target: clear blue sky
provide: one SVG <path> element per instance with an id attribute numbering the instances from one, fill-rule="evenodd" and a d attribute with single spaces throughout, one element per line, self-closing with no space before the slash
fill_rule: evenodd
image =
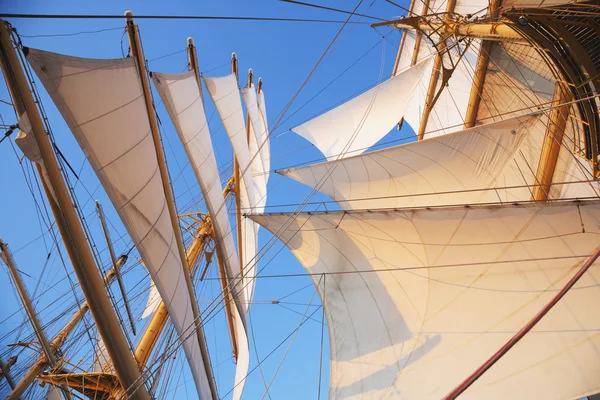
<path id="1" fill-rule="evenodd" d="M 186 67 L 186 37 L 195 37 L 201 71 L 211 76 L 228 74 L 231 53 L 236 52 L 239 58 L 240 82 L 245 83 L 246 69 L 253 68 L 255 76 L 263 78 L 269 118 L 271 125 L 296 91 L 339 28 L 340 24 L 178 20 L 138 20 L 150 70 L 164 72 L 182 72 Z M 377 31 L 366 25 L 348 25 L 320 67 L 288 112 L 282 125 L 272 134 L 272 169 L 278 169 L 320 158 L 320 153 L 289 129 L 375 84 L 380 78 L 389 76 L 401 35 L 387 28 Z M 45 324 L 60 316 L 48 329 L 50 334 L 55 333 L 70 314 L 59 316 L 73 301 L 72 294 L 59 298 L 67 289 L 65 270 L 54 250 L 42 274 L 51 239 L 42 226 L 17 157 L 8 140 L 0 144 L 0 169 L 2 173 L 2 195 L 0 199 L 0 236 L 10 245 L 29 291 L 33 293 L 38 284 L 36 302 Z M 139 15 L 153 14 L 263 16 L 331 19 L 344 20 L 346 15 L 275 1 L 169 1 L 153 2 L 108 0 L 100 2 L 62 1 L 0 0 L 0 11 L 14 13 L 121 14 L 128 9 Z M 81 57 L 117 58 L 127 51 L 127 36 L 121 42 L 124 19 L 81 20 L 31 19 L 11 19 L 27 46 Z M 256 345 L 261 359 L 296 328 L 314 291 L 307 277 L 258 279 L 252 313 Z M 272 399 L 309 399 L 317 397 L 321 328 L 319 310 L 300 330 L 270 390 Z M 80 173 L 81 183 L 76 184 L 76 191 L 99 249 L 104 249 L 103 239 L 91 199 L 100 199 L 110 219 L 113 238 L 125 235 L 125 231 L 82 153 L 58 112 L 39 84 L 43 102 L 58 144 L 70 163 Z M 158 106 L 164 129 L 164 140 L 178 205 L 182 209 L 200 193 L 163 105 Z M 231 390 L 234 366 L 230 360 L 228 333 L 222 316 L 207 325 L 208 340 L 221 396 Z M 0 313 L 0 337 L 4 337 L 22 321 L 22 312 L 13 315 L 19 306 L 6 270 L 3 266 L 0 273 L 0 287 L 3 291 Z M 295 182 L 273 174 L 269 182 L 268 206 L 301 202 L 310 190 Z M 259 264 L 263 275 L 295 274 L 305 271 L 293 256 L 279 242 Z M 231 150 L 218 118 L 214 116 L 210 122 L 218 163 L 225 168 L 231 163 Z M 382 0 L 369 0 L 360 5 L 359 12 L 388 19 L 405 14 L 402 10 Z M 265 391 L 259 372 L 255 371 L 248 377 L 244 399 L 260 399 Z M 288 346 L 287 342 L 261 365 L 267 381 L 271 379 Z M 189 373 L 184 369 L 179 387 L 170 397 L 196 398 Z M 329 352 L 325 335 L 322 399 L 327 397 Z M 16 123 L 11 107 L 0 103 L 0 112 L 6 125 Z M 130 291 L 144 275 L 143 271 L 132 271 L 125 279 Z M 323 2 L 319 4 L 351 10 L 358 2 Z M 65 34 L 110 29 L 101 33 L 31 38 L 26 36 Z M 410 127 L 400 131 L 395 130 L 383 141 L 408 136 Z M 0 353 L 5 354 L 7 344 L 15 341 L 15 335 L 8 335 L 0 344 Z M 116 240 L 117 252 L 126 251 L 129 240 Z M 319 92 L 360 57 L 358 62 L 317 96 Z M 9 101 L 3 80 L 0 86 L 0 100 Z M 269 302 L 304 288 L 276 305 Z M 264 244 L 270 236 L 261 229 L 260 243 Z M 214 106 L 207 101 L 207 116 L 213 115 Z M 252 344 L 251 370 L 257 361 Z M 291 211 L 282 207 L 272 207 L 267 211 Z M 398 0 L 399 5 L 409 6 L 407 0 Z M 312 306 L 321 304 L 316 297 Z M 137 299 L 142 308 L 145 299 Z"/>

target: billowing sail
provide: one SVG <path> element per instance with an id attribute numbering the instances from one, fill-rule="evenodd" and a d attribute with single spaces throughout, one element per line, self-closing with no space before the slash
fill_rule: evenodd
<path id="1" fill-rule="evenodd" d="M 177 233 L 173 231 L 162 183 L 138 70 L 133 58 L 103 60 L 78 58 L 33 49 L 29 49 L 27 58 L 69 126 L 116 209 L 159 291 L 179 335 L 184 338 L 183 345 L 194 379 L 199 396 L 204 400 L 212 397 L 200 345 L 196 335 L 191 334 L 195 326 L 190 295 L 187 286 L 175 238 Z"/>
<path id="2" fill-rule="evenodd" d="M 291 129 L 315 145 L 325 156 L 329 160 L 360 154 L 376 143 L 388 133 L 398 122 L 403 115 L 420 80 L 426 70 L 431 67 L 431 59 L 427 59 L 345 103 L 319 116 Z"/>
<path id="3" fill-rule="evenodd" d="M 210 95 L 222 120 L 236 157 L 241 173 L 240 201 L 243 212 L 252 212 L 256 206 L 257 191 L 252 172 L 252 167 L 250 161 L 254 154 L 250 154 L 240 94 L 235 73 L 226 76 L 213 78 L 203 77 Z M 257 227 L 254 222 L 244 217 L 242 221 L 242 237 L 243 249 L 242 254 L 243 276 L 249 276 L 253 277 L 256 266 L 257 238 Z M 243 299 L 241 312 L 242 316 L 247 312 L 254 286 L 254 279 L 243 278 Z"/>
<path id="4" fill-rule="evenodd" d="M 216 244 L 223 255 L 224 266 L 227 271 L 230 285 L 235 298 L 243 300 L 234 302 L 237 307 L 233 307 L 234 333 L 238 347 L 235 385 L 246 376 L 249 361 L 247 332 L 245 328 L 243 311 L 247 304 L 243 289 L 239 279 L 239 263 L 233 239 L 233 233 L 222 192 L 222 187 L 211 139 L 203 102 L 194 71 L 175 74 L 152 73 L 152 78 L 179 136 L 184 147 L 202 191 L 214 227 Z M 240 398 L 244 384 L 239 384 L 234 391 L 234 399 Z"/>
<path id="5" fill-rule="evenodd" d="M 471 204 L 499 200 L 495 191 L 486 190 L 502 185 L 502 175 L 508 164 L 512 162 L 537 117 L 525 116 L 497 123 L 480 126 L 463 131 L 343 159 L 278 172 L 321 191 L 337 201 L 342 209 L 370 209 L 457 204 Z"/>
<path id="6" fill-rule="evenodd" d="M 442 90 L 429 115 L 426 125 L 424 138 L 429 138 L 462 130 L 464 124 L 477 57 L 479 44 L 475 39 L 468 48 L 460 44 L 449 44 L 450 49 L 444 56 L 444 65 L 450 67 L 453 62 L 457 64 L 446 86 Z M 432 71 L 431 64 L 419 80 L 414 93 L 404 114 L 404 121 L 409 124 L 416 133 L 420 128 Z M 416 45 L 416 33 L 407 30 L 405 40 L 400 57 L 399 69 L 406 68 L 411 64 Z M 435 53 L 428 39 L 423 37 L 418 46 L 418 55 L 414 57 L 417 61 L 422 60 Z M 439 77 L 435 93 L 441 89 L 441 74 L 438 70 Z"/>
<path id="7" fill-rule="evenodd" d="M 330 399 L 440 399 L 467 377 L 519 330 L 548 302 L 599 245 L 600 201 L 591 201 L 483 206 L 366 212 L 358 211 L 300 214 L 257 215 L 252 218 L 278 236 L 298 258 L 318 287 L 327 318 L 331 346 Z M 576 399 L 599 391 L 600 315 L 589 306 L 600 302 L 600 269 L 597 262 L 539 324 L 460 397 L 466 399 Z"/>

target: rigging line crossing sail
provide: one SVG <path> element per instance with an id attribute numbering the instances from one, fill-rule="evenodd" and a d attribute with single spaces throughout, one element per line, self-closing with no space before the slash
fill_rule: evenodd
<path id="1" fill-rule="evenodd" d="M 149 394 L 139 378 L 139 371 L 134 359 L 129 355 L 127 342 L 101 281 L 96 264 L 76 211 L 72 204 L 72 199 L 59 168 L 56 157 L 23 69 L 12 42 L 9 25 L 0 19 L 0 62 L 18 117 L 27 114 L 32 126 L 32 134 L 35 138 L 46 168 L 49 184 L 45 184 L 42 175 L 42 185 L 60 233 L 95 321 L 103 337 L 107 342 L 107 348 L 112 360 L 119 361 L 116 370 L 119 381 L 125 388 L 135 391 L 132 397 L 143 399 L 149 398 Z M 27 375 L 23 380 L 19 389 L 22 394 L 35 377 L 35 375 Z M 20 395 L 16 388 L 9 397 L 17 399 Z M 41 168 L 36 167 L 39 174 L 43 175 Z"/>
<path id="2" fill-rule="evenodd" d="M 600 222 L 600 200 L 587 201 L 384 211 L 357 211 L 299 214 L 289 226 L 289 214 L 251 215 L 253 219 L 278 236 L 291 250 L 316 282 L 323 273 L 329 274 L 326 286 L 319 289 L 327 318 L 331 346 L 330 377 L 330 399 L 373 398 L 439 399 L 449 392 L 504 343 L 547 303 L 597 247 Z M 596 350 L 600 343 L 600 315 L 587 307 L 600 301 L 600 269 L 597 262 L 528 335 L 472 386 L 461 398 L 480 399 L 580 398 L 600 390 L 597 374 L 600 364 Z"/>
<path id="3" fill-rule="evenodd" d="M 67 56 L 30 48 L 27 58 L 66 121 L 101 182 L 137 248 L 168 309 L 179 336 L 194 323 L 191 300 L 186 284 L 175 236 L 167 208 L 152 137 L 137 66 L 133 58 L 110 60 L 86 59 Z M 213 398 L 198 339 L 193 335 L 182 343 L 194 377 L 198 393 L 202 399 Z"/>
<path id="4" fill-rule="evenodd" d="M 173 74 L 153 73 L 152 78 L 183 145 L 203 194 L 213 224 L 219 264 L 223 262 L 227 275 L 224 299 L 233 319 L 234 353 L 236 360 L 236 371 L 234 399 L 240 399 L 244 385 L 239 383 L 245 379 L 249 363 L 249 353 L 247 332 L 245 327 L 244 312 L 249 300 L 239 288 L 242 283 L 239 278 L 238 260 L 232 234 L 232 230 L 222 192 L 220 179 L 202 99 L 198 69 L 193 69 L 187 73 Z M 232 292 L 235 301 L 231 302 L 227 295 Z M 193 48 L 193 42 L 190 37 L 187 45 Z M 239 301 L 240 298 L 247 301 Z"/>
<path id="5" fill-rule="evenodd" d="M 317 188 L 337 202 L 342 209 L 370 209 L 492 202 L 497 202 L 499 194 L 495 192 L 473 190 L 493 188 L 503 181 L 502 175 L 517 153 L 528 136 L 531 126 L 538 120 L 537 116 L 523 116 L 446 135 L 333 161 L 277 172 L 313 188 Z M 501 192 L 501 199 L 507 196 Z M 461 189 L 468 192 L 460 193 Z M 448 193 L 454 190 L 459 192 Z"/>
<path id="6" fill-rule="evenodd" d="M 254 210 L 256 206 L 257 190 L 252 172 L 251 161 L 242 107 L 236 74 L 232 73 L 226 76 L 213 78 L 204 76 L 203 79 L 219 114 L 231 143 L 241 174 L 241 184 L 239 190 L 241 210 Z M 241 264 L 243 267 L 242 276 L 247 274 L 251 276 L 256 264 L 257 240 L 257 227 L 255 223 L 247 218 L 243 218 L 241 222 L 242 230 L 241 238 L 243 247 Z M 249 304 L 247 297 L 252 295 L 253 291 L 254 280 L 250 279 L 232 288 L 239 296 L 241 303 L 240 314 L 245 315 Z M 255 159 L 260 156 L 255 154 Z"/>
<path id="7" fill-rule="evenodd" d="M 362 153 L 381 139 L 395 126 L 403 115 L 409 104 L 412 96 L 424 72 L 430 67 L 432 60 L 427 59 L 343 104 L 317 117 L 294 128 L 292 130 L 314 144 L 324 155 L 328 160 Z"/>

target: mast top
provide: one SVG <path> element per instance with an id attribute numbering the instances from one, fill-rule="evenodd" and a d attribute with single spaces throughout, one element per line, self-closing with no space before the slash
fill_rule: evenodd
<path id="1" fill-rule="evenodd" d="M 127 21 L 131 21 L 133 20 L 133 16 L 134 16 L 133 12 L 129 10 L 125 11 L 124 15 Z"/>
<path id="2" fill-rule="evenodd" d="M 187 40 L 188 47 L 189 46 L 193 46 L 194 44 L 194 39 L 192 37 L 188 37 Z"/>

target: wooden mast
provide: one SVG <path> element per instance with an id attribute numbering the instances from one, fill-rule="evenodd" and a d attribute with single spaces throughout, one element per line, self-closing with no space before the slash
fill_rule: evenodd
<path id="1" fill-rule="evenodd" d="M 237 341 L 235 335 L 233 313 L 232 309 L 235 305 L 227 277 L 227 274 L 224 261 L 224 256 L 221 250 L 221 244 L 215 246 L 217 253 L 217 260 L 225 308 L 225 312 L 232 345 L 232 350 L 235 361 L 237 360 L 238 350 Z M 196 49 L 194 45 L 193 38 L 188 38 L 188 57 L 190 70 L 194 71 L 200 95 L 202 94 L 202 87 L 198 65 Z M 239 185 L 236 180 L 235 186 L 236 190 L 236 206 L 239 205 Z M 209 223 L 214 237 L 214 232 L 210 218 L 206 221 Z M 241 253 L 240 239 L 238 239 L 238 251 Z M 235 164 L 234 167 L 239 173 L 239 168 Z M 235 52 L 231 58 L 235 60 Z M 239 206 L 238 206 L 236 217 L 239 213 Z M 234 164 L 238 161 L 234 157 Z M 225 195 L 228 193 L 226 188 Z M 237 226 L 241 229 L 241 225 Z M 237 69 L 237 65 L 234 67 Z"/>
<path id="2" fill-rule="evenodd" d="M 136 59 L 140 77 L 152 135 L 164 192 L 171 221 L 181 261 L 188 292 L 190 297 L 196 333 L 203 359 L 203 363 L 207 372 L 212 395 L 214 399 L 218 398 L 216 387 L 212 378 L 212 370 L 210 365 L 210 361 L 199 312 L 190 271 L 178 221 L 178 218 L 165 160 L 152 99 L 148 77 L 145 65 L 145 61 L 141 45 L 140 36 L 131 11 L 126 11 L 125 14 L 128 34 L 132 56 Z"/>
<path id="3" fill-rule="evenodd" d="M 31 301 L 31 299 L 22 281 L 13 259 L 5 242 L 0 237 L 0 258 L 4 261 L 8 268 L 12 280 L 16 287 L 17 291 L 33 329 L 48 364 L 52 367 L 56 367 L 56 358 L 54 353 L 56 349 L 50 345 L 36 311 Z M 67 399 L 71 399 L 68 389 L 60 388 Z"/>
<path id="4" fill-rule="evenodd" d="M 437 86 L 437 85 L 443 62 L 443 53 L 446 48 L 446 43 L 443 39 L 438 46 L 438 53 L 435 58 L 430 79 L 424 107 L 422 116 L 417 134 L 417 140 L 423 140 L 428 120 L 433 107 L 433 102 Z M 448 0 L 446 12 L 448 14 L 454 11 L 456 0 Z M 447 21 L 447 15 L 444 17 Z"/>
<path id="5" fill-rule="evenodd" d="M 407 29 L 403 30 L 401 39 L 396 58 L 394 66 L 392 70 L 392 72 L 391 76 L 394 77 L 397 73 L 397 72 L 401 58 L 402 52 L 404 48 L 405 42 L 406 41 Z M 415 0 L 411 0 L 411 2 L 409 8 L 409 14 L 412 15 L 413 13 L 414 6 L 415 2 Z"/>
<path id="6" fill-rule="evenodd" d="M 473 82 L 467 107 L 464 126 L 466 128 L 470 128 L 475 126 L 485 80 L 489 64 L 490 54 L 492 49 L 493 41 L 483 40 L 480 47 L 480 51 L 478 56 L 473 78 Z M 501 0 L 491 0 L 488 11 L 488 17 L 494 18 L 501 4 Z"/>
<path id="7" fill-rule="evenodd" d="M 122 387 L 132 391 L 131 398 L 144 400 L 150 398 L 142 380 L 135 361 L 132 356 L 125 336 L 113 309 L 88 244 L 68 190 L 60 171 L 55 155 L 33 97 L 30 91 L 30 87 L 10 38 L 10 33 L 4 21 L 0 19 L 0 62 L 16 110 L 19 116 L 27 113 L 47 174 L 48 182 L 45 182 L 45 176 L 39 175 L 46 189 L 46 195 L 86 300 L 113 364 Z M 38 173 L 42 171 L 37 165 Z"/>
<path id="8" fill-rule="evenodd" d="M 36 336 L 45 356 L 48 360 L 50 365 L 53 366 L 56 364 L 56 358 L 54 352 L 48 341 L 30 297 L 22 281 L 19 273 L 15 265 L 12 257 L 5 242 L 0 237 L 0 258 L 4 261 L 8 268 L 9 273 L 26 312 L 28 318 L 33 328 L 35 336 Z"/>
<path id="9" fill-rule="evenodd" d="M 14 400 L 19 399 L 28 387 L 43 370 L 48 363 L 48 361 L 43 353 L 36 362 L 31 366 L 29 370 L 11 392 L 7 398 L 7 400 Z M 52 348 L 60 348 L 64 343 L 67 337 L 83 318 L 89 309 L 88 304 L 86 300 L 80 307 L 61 331 L 55 336 L 50 344 Z M 127 259 L 127 256 L 122 256 L 117 260 L 116 267 L 114 267 L 107 273 L 104 279 L 104 285 L 107 286 L 111 283 L 115 276 L 116 271 L 122 267 Z"/>
<path id="10" fill-rule="evenodd" d="M 536 185 L 533 189 L 532 198 L 537 201 L 544 201 L 548 199 L 550 189 L 566 127 L 570 111 L 570 105 L 563 105 L 565 106 L 555 108 L 550 111 L 540 158 L 536 175 Z M 566 103 L 570 100 L 569 92 L 561 82 L 557 81 L 553 95 L 552 106 L 555 106 Z"/>
<path id="11" fill-rule="evenodd" d="M 122 281 L 121 275 L 117 267 L 117 260 L 109 233 L 104 214 L 103 209 L 100 203 L 96 199 L 96 207 L 99 218 L 101 223 L 102 229 L 104 234 L 112 264 L 115 271 L 115 274 L 122 297 L 125 308 L 130 324 L 133 334 L 136 335 L 136 331 L 134 321 L 127 298 L 126 291 L 124 285 Z"/>

